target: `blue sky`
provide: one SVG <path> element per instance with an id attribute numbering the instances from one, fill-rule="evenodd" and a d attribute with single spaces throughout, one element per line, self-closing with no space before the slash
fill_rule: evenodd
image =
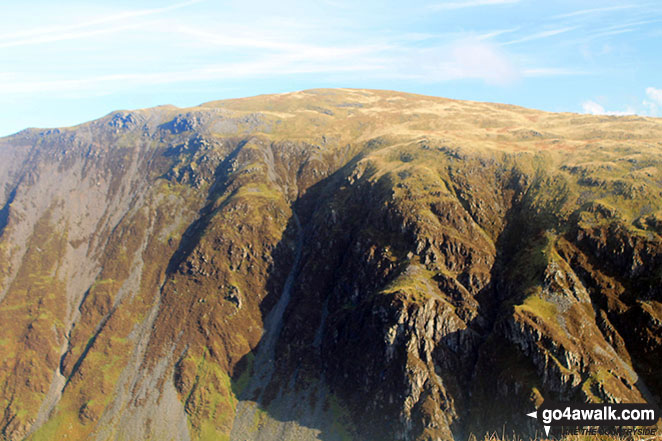
<path id="1" fill-rule="evenodd" d="M 163 104 L 189 106 L 212 100 L 324 87 L 345 87 L 389 89 L 461 99 L 501 102 L 554 111 L 662 116 L 662 5 L 650 2 L 501 0 L 377 1 L 348 1 L 344 0 L 229 2 L 209 0 L 176 1 L 27 1 L 4 4 L 0 18 L 0 136 L 29 127 L 66 126 L 97 118 L 113 110 L 148 107 Z"/>

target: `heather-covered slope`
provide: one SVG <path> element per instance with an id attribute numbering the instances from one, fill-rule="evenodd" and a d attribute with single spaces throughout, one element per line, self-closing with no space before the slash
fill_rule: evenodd
<path id="1" fill-rule="evenodd" d="M 426 440 L 458 438 L 504 427 L 531 434 L 540 429 L 524 416 L 543 400 L 660 402 L 662 342 L 662 121 L 648 118 L 553 114 L 502 105 L 464 102 L 392 92 L 357 90 L 317 90 L 209 103 L 189 110 L 170 107 L 116 113 L 78 127 L 47 131 L 27 130 L 0 140 L 0 404 L 0 429 L 5 439 L 49 439 Z"/>

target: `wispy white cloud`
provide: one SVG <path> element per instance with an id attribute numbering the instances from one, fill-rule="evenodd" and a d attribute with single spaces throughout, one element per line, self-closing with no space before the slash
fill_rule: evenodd
<path id="1" fill-rule="evenodd" d="M 430 9 L 439 11 L 440 10 L 455 10 L 460 9 L 477 7 L 484 6 L 490 6 L 512 4 L 519 3 L 521 0 L 468 0 L 464 1 L 455 1 L 439 3 L 434 4 L 429 7 Z"/>
<path id="2" fill-rule="evenodd" d="M 569 26 L 571 27 L 566 27 L 549 30 L 535 33 L 513 40 L 503 43 L 505 45 L 509 45 L 521 43 L 550 37 L 557 35 L 575 30 L 578 26 Z"/>
<path id="3" fill-rule="evenodd" d="M 369 42 L 361 44 L 326 45 L 311 43 L 303 43 L 299 35 L 289 35 L 285 33 L 275 36 L 268 29 L 263 32 L 260 30 L 234 29 L 224 32 L 196 29 L 189 26 L 176 26 L 168 31 L 193 39 L 200 45 L 210 47 L 220 47 L 232 49 L 260 49 L 291 54 L 300 58 L 321 57 L 326 59 L 331 58 L 352 55 L 376 53 L 399 47 L 391 43 Z"/>
<path id="4" fill-rule="evenodd" d="M 595 8 L 579 10 L 568 13 L 561 14 L 551 17 L 552 19 L 567 18 L 580 16 L 587 15 L 593 15 L 598 14 L 604 12 L 609 12 L 621 10 L 626 9 L 631 9 L 636 7 L 636 5 L 620 5 L 607 7 Z"/>
<path id="5" fill-rule="evenodd" d="M 177 26 L 171 31 L 189 37 L 206 46 L 224 47 L 231 48 L 243 48 L 262 49 L 286 51 L 296 51 L 305 47 L 305 45 L 298 43 L 287 42 L 282 36 L 278 39 L 268 38 L 264 35 L 260 35 L 259 30 L 250 34 L 233 30 L 229 32 L 212 32 L 187 26 Z"/>
<path id="6" fill-rule="evenodd" d="M 121 12 L 121 13 L 100 17 L 94 17 L 78 23 L 67 25 L 47 27 L 41 27 L 5 34 L 0 34 L 0 48 L 31 45 L 49 43 L 66 40 L 82 39 L 98 35 L 115 33 L 145 25 L 145 23 L 126 24 L 126 22 L 132 19 L 156 15 L 184 8 L 207 0 L 190 0 L 184 2 L 173 4 L 166 7 Z M 113 24 L 118 22 L 124 23 L 122 25 L 103 28 L 98 26 Z"/>
<path id="7" fill-rule="evenodd" d="M 322 0 L 322 3 L 326 5 L 330 6 L 334 8 L 349 9 L 351 8 L 351 4 L 346 3 L 341 1 L 326 0 Z"/>
<path id="8" fill-rule="evenodd" d="M 646 99 L 642 103 L 646 108 L 649 115 L 654 116 L 658 116 L 660 108 L 662 108 L 662 89 L 658 89 L 654 87 L 648 87 L 646 90 Z"/>
<path id="9" fill-rule="evenodd" d="M 45 93 L 77 92 L 89 91 L 95 94 L 102 94 L 146 85 L 209 81 L 217 81 L 268 76 L 320 73 L 329 73 L 377 71 L 384 67 L 380 59 L 366 59 L 350 64 L 334 62 L 326 57 L 322 50 L 316 60 L 295 59 L 295 57 L 271 56 L 246 62 L 206 65 L 186 70 L 165 72 L 127 73 L 77 78 L 69 78 L 52 80 L 44 79 L 18 79 L 16 75 L 11 75 L 12 81 L 0 82 L 0 95 Z"/>
<path id="10" fill-rule="evenodd" d="M 662 20 L 658 18 L 656 19 L 651 19 L 632 21 L 619 21 L 619 23 L 601 29 L 606 31 L 611 30 L 619 29 L 636 27 L 647 24 L 658 23 L 662 21 Z"/>
<path id="11" fill-rule="evenodd" d="M 305 66 L 315 72 L 323 72 L 322 66 L 327 66 L 330 72 L 345 71 L 352 71 L 354 66 L 365 66 L 379 59 L 380 67 L 386 58 L 392 63 L 395 53 L 403 45 L 395 43 L 367 41 L 361 44 L 351 44 L 347 43 L 332 45 L 316 43 L 312 38 L 307 40 L 297 35 L 291 35 L 286 32 L 275 35 L 268 29 L 261 30 L 231 29 L 224 32 L 204 30 L 183 26 L 178 26 L 172 29 L 173 33 L 186 37 L 202 48 L 222 48 L 232 53 L 252 54 L 251 58 L 258 64 L 270 59 L 269 65 L 270 73 L 276 75 L 286 72 L 293 72 L 301 69 Z"/>
<path id="12" fill-rule="evenodd" d="M 582 108 L 585 114 L 586 113 L 592 114 L 594 115 L 602 114 L 606 113 L 604 107 L 597 103 L 593 101 L 589 100 L 582 102 Z"/>
<path id="13" fill-rule="evenodd" d="M 653 100 L 662 107 L 662 89 L 658 89 L 653 87 L 649 87 L 646 89 L 646 93 L 647 97 Z"/>
<path id="14" fill-rule="evenodd" d="M 518 31 L 521 28 L 517 27 L 516 28 L 502 29 L 484 33 L 476 36 L 475 39 L 480 40 L 485 40 L 492 39 L 498 36 Z"/>
<path id="15" fill-rule="evenodd" d="M 431 45 L 436 44 L 449 44 L 450 42 L 466 40 L 492 40 L 499 36 L 515 32 L 519 30 L 519 26 L 512 28 L 475 31 L 459 31 L 435 33 L 427 33 L 415 32 L 391 36 L 387 41 L 393 45 L 407 46 L 415 43 L 426 42 Z"/>
<path id="16" fill-rule="evenodd" d="M 56 42 L 60 41 L 84 39 L 87 38 L 102 35 L 113 34 L 129 30 L 142 28 L 145 24 L 132 24 L 130 25 L 125 25 L 109 27 L 98 29 L 75 32 L 53 33 L 38 35 L 31 37 L 15 40 L 6 41 L 4 42 L 0 41 L 0 48 L 5 48 Z"/>
<path id="17" fill-rule="evenodd" d="M 615 116 L 631 115 L 635 114 L 655 117 L 659 116 L 662 109 L 662 90 L 654 87 L 647 87 L 645 90 L 645 97 L 641 103 L 644 106 L 635 106 L 629 105 L 625 107 L 625 110 L 619 111 L 608 110 L 601 104 L 592 100 L 587 100 L 581 103 L 581 105 L 583 112 L 596 115 L 617 115 Z"/>
<path id="18" fill-rule="evenodd" d="M 419 64 L 424 67 L 423 73 L 428 81 L 445 81 L 463 79 L 476 79 L 484 81 L 488 84 L 504 86 L 512 83 L 520 77 L 520 72 L 509 56 L 496 45 L 487 42 L 473 39 L 456 42 L 447 47 L 433 50 L 420 54 L 425 61 Z"/>
<path id="19" fill-rule="evenodd" d="M 591 72 L 584 70 L 573 69 L 569 68 L 549 67 L 538 67 L 536 68 L 527 68 L 522 70 L 522 75 L 526 77 L 537 77 L 560 76 L 567 76 L 586 75 L 590 75 Z"/>
<path id="20" fill-rule="evenodd" d="M 582 102 L 582 108 L 585 113 L 596 115 L 606 115 L 621 116 L 632 115 L 636 113 L 632 107 L 628 106 L 625 111 L 610 111 L 606 110 L 603 106 L 591 100 L 586 101 Z"/>
<path id="21" fill-rule="evenodd" d="M 628 33 L 639 30 L 641 26 L 654 23 L 662 22 L 659 18 L 654 20 L 627 21 L 610 26 L 596 29 L 581 40 L 584 42 L 601 38 Z"/>
<path id="22" fill-rule="evenodd" d="M 628 33 L 632 32 L 636 30 L 636 28 L 630 28 L 628 29 L 621 29 L 609 31 L 600 32 L 593 34 L 592 34 L 585 39 L 586 40 L 584 41 L 591 40 L 617 35 Z"/>

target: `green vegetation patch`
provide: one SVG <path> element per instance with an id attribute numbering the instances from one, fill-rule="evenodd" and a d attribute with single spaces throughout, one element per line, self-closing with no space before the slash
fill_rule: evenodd
<path id="1" fill-rule="evenodd" d="M 184 360 L 180 361 L 180 368 L 187 371 L 178 373 L 189 378 L 188 384 L 184 388 L 180 388 L 180 393 L 186 394 L 183 398 L 185 409 L 189 417 L 189 422 L 194 438 L 202 441 L 224 439 L 229 439 L 229 434 L 232 427 L 237 400 L 232 387 L 232 381 L 227 373 L 213 358 L 206 349 L 201 348 L 194 351 L 189 351 Z"/>
<path id="2" fill-rule="evenodd" d="M 52 224 L 50 209 L 35 224 L 33 232 L 26 245 L 26 251 L 15 278 L 0 308 L 0 321 L 3 325 L 3 338 L 4 344 L 0 345 L 0 383 L 5 385 L 5 399 L 0 401 L 0 406 L 5 409 L 6 423 L 16 427 L 25 424 L 36 415 L 52 381 L 52 376 L 59 362 L 60 345 L 64 336 L 64 320 L 66 313 L 66 285 L 60 278 L 58 272 L 61 258 L 65 253 L 67 245 L 67 236 L 59 227 Z M 28 381 L 19 381 L 21 377 Z"/>
<path id="3" fill-rule="evenodd" d="M 523 304 L 516 306 L 516 310 L 530 313 L 541 318 L 549 324 L 558 323 L 557 315 L 558 313 L 557 306 L 539 296 L 534 294 L 526 297 Z"/>
<path id="4" fill-rule="evenodd" d="M 427 269 L 419 263 L 402 263 L 407 266 L 379 293 L 389 295 L 397 293 L 405 294 L 409 300 L 415 303 L 423 303 L 432 297 L 443 300 L 437 287 L 433 280 L 436 273 Z"/>

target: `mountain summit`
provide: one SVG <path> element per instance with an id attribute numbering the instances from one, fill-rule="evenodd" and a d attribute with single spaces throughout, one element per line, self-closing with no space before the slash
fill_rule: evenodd
<path id="1" fill-rule="evenodd" d="M 452 440 L 496 430 L 531 435 L 543 429 L 527 415 L 544 401 L 661 403 L 662 379 L 662 120 L 652 118 L 555 114 L 506 105 L 460 101 L 387 91 L 338 89 L 309 91 L 212 102 L 186 110 L 169 106 L 117 113 L 71 128 L 23 131 L 0 142 L 0 430 L 6 440 Z"/>

